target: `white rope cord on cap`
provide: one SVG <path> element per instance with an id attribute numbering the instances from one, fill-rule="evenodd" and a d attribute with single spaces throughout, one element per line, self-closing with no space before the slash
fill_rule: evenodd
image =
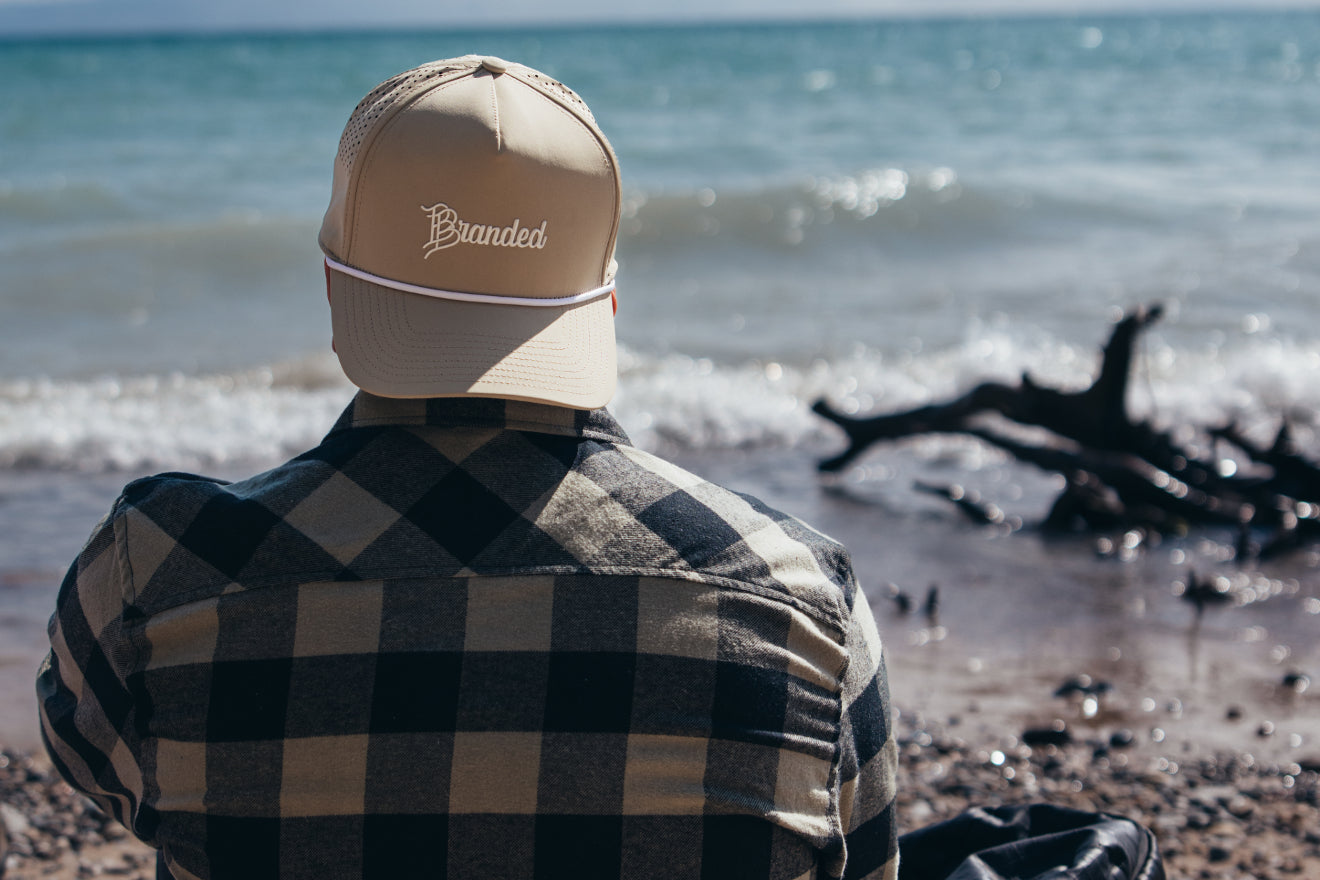
<path id="1" fill-rule="evenodd" d="M 593 300 L 613 292 L 617 286 L 613 280 L 601 287 L 574 295 L 554 298 L 515 297 L 451 291 L 424 287 L 381 277 L 338 262 L 327 256 L 324 261 L 328 267 L 344 274 L 381 286 L 396 290 L 440 299 L 487 304 L 540 307 L 557 307 L 577 304 Z"/>

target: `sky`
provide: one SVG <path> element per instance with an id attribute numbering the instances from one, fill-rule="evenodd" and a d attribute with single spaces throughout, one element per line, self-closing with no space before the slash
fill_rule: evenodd
<path id="1" fill-rule="evenodd" d="M 663 3 L 621 3 L 616 0 L 383 0 L 367 3 L 360 0 L 0 0 L 0 37 L 48 34 L 87 34 L 383 28 L 422 26 L 451 28 L 526 25 L 722 20 L 1013 14 L 1051 14 L 1078 15 L 1129 12 L 1219 10 L 1230 8 L 1320 8 L 1320 0 L 1271 0 L 1255 3 L 1250 0 L 667 0 Z"/>

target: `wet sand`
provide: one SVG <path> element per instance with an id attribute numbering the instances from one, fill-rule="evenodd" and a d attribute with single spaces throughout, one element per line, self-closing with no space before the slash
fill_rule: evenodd
<path id="1" fill-rule="evenodd" d="M 1221 750 L 1249 752 L 1258 758 L 1289 762 L 1320 755 L 1320 684 L 1308 686 L 1320 671 L 1320 571 L 1316 554 L 1306 550 L 1266 567 L 1231 561 L 1231 536 L 1199 533 L 1181 537 L 1151 537 L 1125 552 L 1125 535 L 1044 537 L 1030 525 L 1047 511 L 1053 490 L 1050 478 L 1009 463 L 984 462 L 973 472 L 966 470 L 965 446 L 944 454 L 917 456 L 907 449 L 868 454 L 864 469 L 825 484 L 813 471 L 811 449 L 750 457 L 733 453 L 682 463 L 807 520 L 846 545 L 884 637 L 895 704 L 941 723 L 956 717 L 996 735 L 1064 722 L 1086 736 L 1107 737 L 1120 730 L 1169 753 L 1211 754 Z M 911 490 L 913 480 L 957 483 L 976 489 L 1022 523 L 1020 528 L 975 525 L 943 501 Z M 1229 601 L 1200 612 L 1176 594 L 1189 569 L 1226 580 Z M 1054 697 L 1063 685 L 1087 676 L 1094 692 Z M 932 587 L 939 601 L 933 617 L 924 610 Z M 911 608 L 904 612 L 892 594 L 905 594 Z"/>
<path id="2" fill-rule="evenodd" d="M 812 466 L 823 450 L 784 450 L 670 455 L 682 465 L 797 515 L 848 545 L 884 638 L 903 747 L 900 810 L 905 830 L 950 816 L 970 805 L 1042 801 L 1131 815 L 1156 830 L 1175 877 L 1320 877 L 1320 840 L 1316 774 L 1320 769 L 1320 684 L 1308 686 L 1320 670 L 1320 557 L 1308 550 L 1266 567 L 1235 564 L 1226 550 L 1229 536 L 1200 533 L 1139 543 L 1122 535 L 1045 538 L 1029 527 L 1047 509 L 1052 485 L 1047 478 L 953 444 L 943 450 L 880 450 L 865 457 L 862 468 L 823 483 Z M 44 628 L 63 569 L 129 475 L 46 475 L 0 474 L 0 525 L 9 529 L 0 553 L 0 742 L 27 754 L 38 749 L 31 677 L 44 649 Z M 31 797 L 21 803 L 4 794 L 6 823 L 15 839 L 8 877 L 75 876 L 78 870 L 150 877 L 142 850 L 84 811 L 82 803 L 42 774 L 41 758 L 21 775 Z M 1024 523 L 1021 528 L 975 526 L 945 503 L 910 489 L 917 478 L 972 486 Z M 1225 578 L 1231 600 L 1200 613 L 1177 596 L 1177 585 L 1190 569 Z M 933 586 L 939 599 L 932 615 L 923 606 Z M 1026 745 L 1051 734 L 1063 745 Z M 897 591 L 909 597 L 908 611 L 891 597 Z M 27 760 L 14 752 L 11 768 Z"/>
<path id="3" fill-rule="evenodd" d="M 1030 527 L 1047 510 L 1052 491 L 1049 478 L 1009 463 L 976 461 L 970 471 L 967 446 L 943 451 L 879 450 L 865 457 L 862 468 L 826 483 L 815 473 L 814 462 L 825 450 L 764 450 L 672 455 L 681 465 L 799 516 L 847 545 L 885 640 L 896 702 L 935 719 L 978 712 L 1007 727 L 1047 723 L 1057 717 L 1099 728 L 1120 725 L 1147 737 L 1159 729 L 1168 743 L 1198 749 L 1238 748 L 1281 759 L 1320 752 L 1320 685 L 1303 690 L 1283 684 L 1290 673 L 1320 680 L 1320 552 L 1305 550 L 1267 567 L 1234 564 L 1228 536 L 1202 533 L 1143 544 L 1124 555 L 1122 535 L 1046 538 Z M 33 673 L 46 649 L 45 626 L 66 568 L 131 474 L 0 473 L 0 742 L 28 750 L 38 746 L 32 691 Z M 1024 524 L 1018 530 L 974 525 L 945 502 L 911 490 L 912 480 L 959 483 L 978 490 Z M 1232 600 L 1198 614 L 1174 593 L 1189 569 L 1227 579 Z M 1108 686 L 1093 705 L 1050 696 L 1069 678 L 1085 675 Z M 933 586 L 939 598 L 938 616 L 929 619 L 922 608 Z M 264 466 L 234 464 L 222 477 L 240 477 Z M 905 593 L 913 607 L 904 615 L 890 594 Z M 1106 556 L 1096 554 L 1101 539 L 1118 549 Z"/>

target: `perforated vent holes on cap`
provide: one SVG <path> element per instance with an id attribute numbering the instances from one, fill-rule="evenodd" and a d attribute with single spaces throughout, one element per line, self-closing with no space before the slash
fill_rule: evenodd
<path id="1" fill-rule="evenodd" d="M 545 92 L 566 101 L 572 105 L 587 119 L 595 124 L 594 116 L 584 101 L 572 90 L 563 84 L 551 78 L 532 70 L 525 70 L 524 74 L 528 79 L 534 81 Z"/>
<path id="2" fill-rule="evenodd" d="M 358 103 L 341 137 L 338 152 L 338 160 L 347 171 L 351 171 L 362 142 L 377 120 L 402 99 L 409 96 L 426 83 L 463 67 L 452 63 L 439 62 L 419 67 L 397 75 L 378 86 Z"/>

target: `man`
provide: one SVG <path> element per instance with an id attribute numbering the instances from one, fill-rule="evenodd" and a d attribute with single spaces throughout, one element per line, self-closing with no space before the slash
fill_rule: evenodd
<path id="1" fill-rule="evenodd" d="M 336 351 L 349 378 L 362 389 L 320 446 L 271 471 L 235 484 L 175 473 L 131 482 L 63 584 L 38 685 L 46 746 L 61 773 L 161 853 L 162 871 L 182 878 L 499 877 L 892 877 L 897 869 L 893 800 L 896 757 L 879 638 L 843 548 L 797 521 L 634 448 L 604 408 L 615 388 L 613 255 L 621 205 L 617 160 L 585 104 L 563 85 L 519 64 L 472 56 L 432 63 L 387 80 L 357 106 L 342 138 L 322 234 Z"/>

